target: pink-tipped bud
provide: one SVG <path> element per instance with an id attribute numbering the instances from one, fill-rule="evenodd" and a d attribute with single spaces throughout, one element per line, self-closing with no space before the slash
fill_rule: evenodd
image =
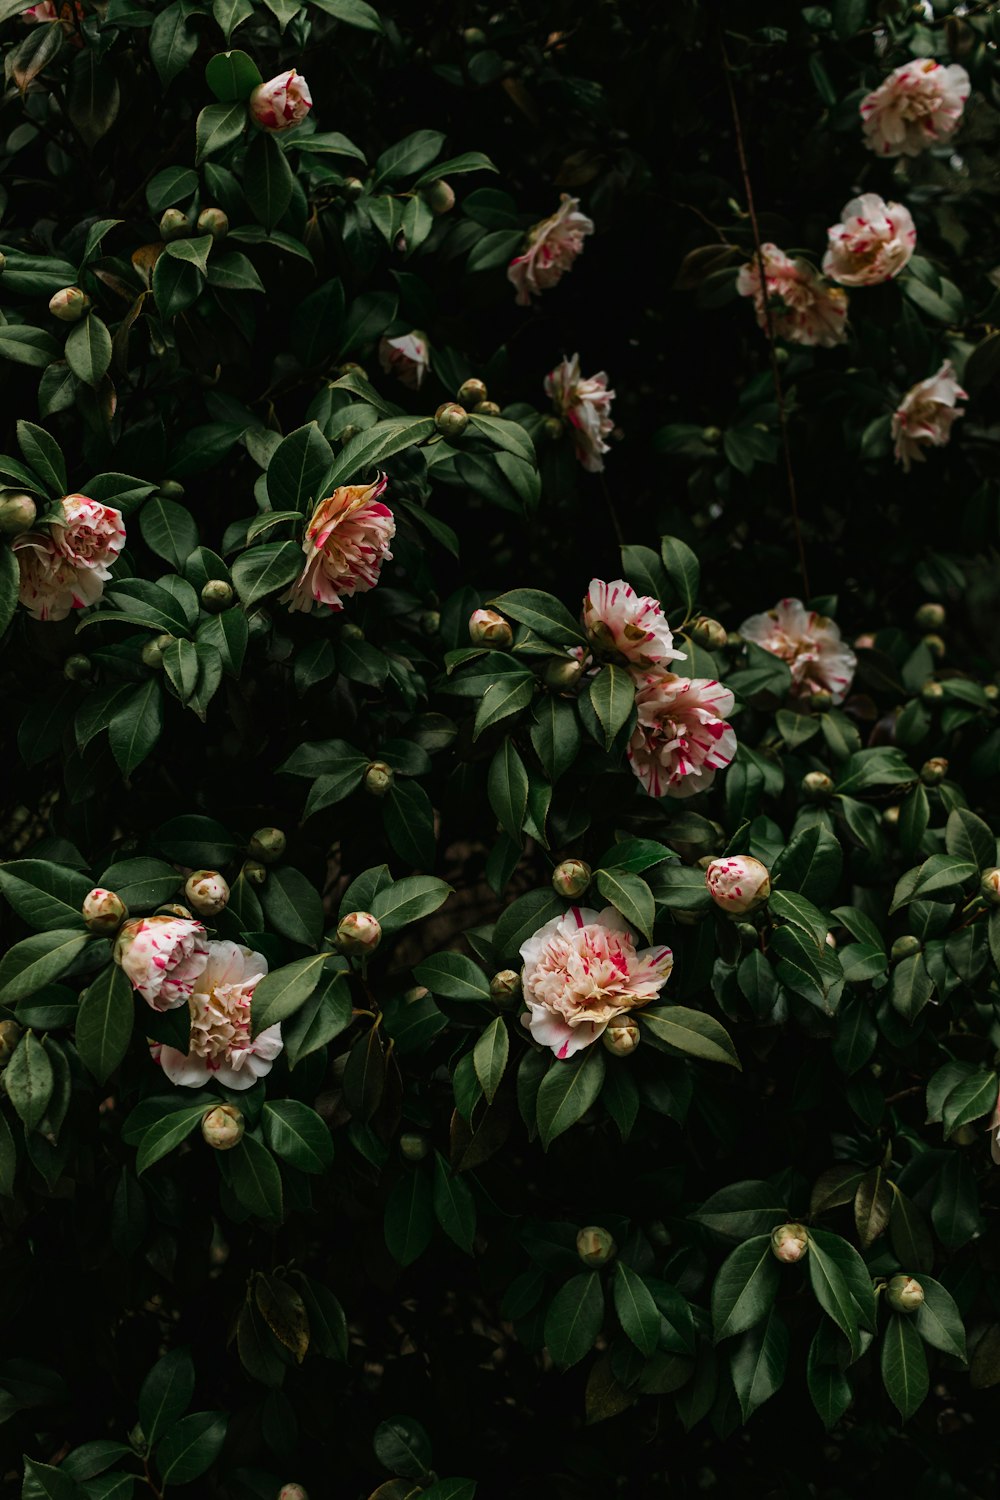
<path id="1" fill-rule="evenodd" d="M 513 643 L 513 631 L 508 621 L 496 611 L 489 609 L 478 609 L 470 615 L 468 627 L 470 640 L 473 645 L 486 645 L 498 650 L 508 650 Z"/>
<path id="2" fill-rule="evenodd" d="M 617 1245 L 612 1235 L 601 1226 L 586 1226 L 579 1231 L 576 1238 L 577 1253 L 583 1264 L 589 1267 L 597 1267 L 605 1265 L 613 1259 L 617 1252 Z"/>
<path id="3" fill-rule="evenodd" d="M 245 1129 L 245 1121 L 242 1113 L 235 1105 L 223 1104 L 210 1109 L 202 1118 L 201 1131 L 205 1143 L 216 1150 L 224 1151 L 234 1148 L 242 1140 Z"/>
<path id="4" fill-rule="evenodd" d="M 914 1278 L 906 1274 L 898 1274 L 890 1280 L 886 1288 L 886 1299 L 895 1312 L 910 1314 L 914 1312 L 924 1303 L 925 1295 L 922 1285 Z"/>
<path id="5" fill-rule="evenodd" d="M 771 1249 L 774 1256 L 784 1264 L 793 1264 L 803 1259 L 808 1252 L 809 1238 L 806 1228 L 800 1223 L 787 1223 L 775 1228 L 771 1235 Z"/>
<path id="6" fill-rule="evenodd" d="M 347 914 L 338 923 L 335 938 L 337 948 L 344 954 L 363 955 L 373 953 L 381 942 L 382 930 L 378 920 L 373 914 L 358 911 Z"/>
<path id="7" fill-rule="evenodd" d="M 277 1500 L 309 1500 L 309 1497 L 304 1487 L 297 1483 L 293 1483 L 284 1484 L 278 1494 Z"/>
<path id="8" fill-rule="evenodd" d="M 641 1037 L 639 1025 L 634 1019 L 625 1014 L 614 1018 L 602 1034 L 602 1043 L 605 1049 L 616 1056 L 622 1057 L 631 1055 L 639 1045 Z"/>
<path id="9" fill-rule="evenodd" d="M 742 915 L 762 905 L 770 896 L 770 881 L 767 869 L 760 861 L 750 856 L 736 855 L 712 860 L 706 868 L 706 884 L 713 901 L 728 914 Z"/>
<path id="10" fill-rule="evenodd" d="M 193 227 L 190 218 L 178 208 L 168 208 L 162 215 L 158 225 L 162 241 L 170 242 L 190 235 Z"/>
<path id="11" fill-rule="evenodd" d="M 205 917 L 213 916 L 225 909 L 230 897 L 230 889 L 227 882 L 219 872 L 208 870 L 199 870 L 191 874 L 186 881 L 184 891 L 186 900 L 194 911 L 199 915 Z"/>
<path id="12" fill-rule="evenodd" d="M 833 780 L 826 772 L 812 771 L 806 774 L 801 783 L 801 788 L 804 796 L 808 801 L 820 802 L 828 799 L 834 790 L 835 784 Z"/>
<path id="13" fill-rule="evenodd" d="M 59 290 L 51 297 L 48 305 L 50 313 L 59 320 L 74 323 L 82 318 L 90 305 L 90 297 L 79 287 L 71 286 Z"/>
<path id="14" fill-rule="evenodd" d="M 471 409 L 474 415 L 489 416 L 501 416 L 501 408 L 498 403 L 488 400 L 484 400 L 474 405 Z"/>
<path id="15" fill-rule="evenodd" d="M 554 891 L 559 895 L 569 899 L 574 899 L 583 895 L 590 884 L 592 877 L 591 867 L 582 860 L 572 858 L 563 861 L 557 865 L 552 874 L 551 881 Z"/>
<path id="16" fill-rule="evenodd" d="M 304 120 L 312 106 L 311 93 L 305 79 L 293 69 L 256 86 L 250 96 L 249 103 L 250 115 L 257 125 L 268 132 L 277 133 L 293 127 Z"/>
<path id="17" fill-rule="evenodd" d="M 82 904 L 81 910 L 88 929 L 93 932 L 106 935 L 116 932 L 128 916 L 128 909 L 120 897 L 114 892 L 101 888 L 95 888 L 88 893 Z"/>

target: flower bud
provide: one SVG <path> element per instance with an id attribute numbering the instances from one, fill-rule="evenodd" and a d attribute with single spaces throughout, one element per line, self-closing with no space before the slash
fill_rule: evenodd
<path id="1" fill-rule="evenodd" d="M 484 382 L 476 378 L 470 378 L 463 382 L 457 393 L 457 402 L 467 408 L 473 407 L 484 401 L 488 400 L 488 391 Z"/>
<path id="2" fill-rule="evenodd" d="M 630 1055 L 640 1043 L 640 1029 L 638 1023 L 628 1015 L 614 1017 L 602 1034 L 602 1043 L 606 1050 L 616 1056 L 624 1057 Z"/>
<path id="3" fill-rule="evenodd" d="M 886 1288 L 886 1297 L 889 1304 L 896 1312 L 909 1314 L 914 1312 L 923 1304 L 925 1296 L 923 1287 L 916 1279 L 906 1274 L 898 1274 L 890 1280 Z"/>
<path id="4" fill-rule="evenodd" d="M 442 215 L 450 211 L 455 206 L 456 196 L 454 190 L 445 179 L 437 179 L 421 188 L 421 195 L 434 215 Z"/>
<path id="5" fill-rule="evenodd" d="M 520 999 L 521 989 L 521 981 L 519 972 L 509 969 L 505 969 L 494 974 L 490 982 L 490 991 L 491 997 L 495 1003 L 504 1008 Z"/>
<path id="6" fill-rule="evenodd" d="M 348 423 L 339 429 L 335 440 L 342 446 L 344 446 L 360 433 L 362 429 L 354 423 Z"/>
<path id="7" fill-rule="evenodd" d="M 804 1258 L 808 1251 L 809 1237 L 806 1229 L 801 1223 L 787 1223 L 775 1228 L 771 1235 L 771 1253 L 782 1263 L 793 1264 Z"/>
<path id="8" fill-rule="evenodd" d="M 995 683 L 991 682 L 985 684 L 983 690 L 985 695 L 990 703 L 996 703 L 1000 696 L 1000 687 Z"/>
<path id="9" fill-rule="evenodd" d="M 511 625 L 502 615 L 492 609 L 476 609 L 470 617 L 468 626 L 470 641 L 475 645 L 488 645 L 497 650 L 508 650 L 513 643 L 513 633 Z"/>
<path id="10" fill-rule="evenodd" d="M 711 446 L 716 446 L 722 441 L 723 435 L 722 431 L 718 426 L 710 425 L 703 428 L 701 435 L 702 441 Z"/>
<path id="11" fill-rule="evenodd" d="M 915 613 L 914 622 L 917 629 L 921 631 L 938 631 L 944 626 L 946 619 L 946 609 L 938 602 L 928 602 L 921 605 Z"/>
<path id="12" fill-rule="evenodd" d="M 283 856 L 288 842 L 283 831 L 274 827 L 263 827 L 256 830 L 249 843 L 249 853 L 251 858 L 266 864 L 275 862 Z"/>
<path id="13" fill-rule="evenodd" d="M 363 781 L 364 790 L 374 797 L 383 797 L 391 790 L 394 783 L 394 772 L 389 765 L 381 761 L 372 761 L 368 766 L 364 774 Z"/>
<path id="14" fill-rule="evenodd" d="M 553 658 L 544 668 L 544 680 L 547 686 L 558 691 L 564 691 L 575 687 L 584 671 L 584 663 L 578 658 Z"/>
<path id="15" fill-rule="evenodd" d="M 173 499 L 179 500 L 183 498 L 185 494 L 185 487 L 179 481 L 167 479 L 163 481 L 160 486 L 158 493 L 160 498 Z"/>
<path id="16" fill-rule="evenodd" d="M 920 939 L 912 934 L 905 934 L 894 940 L 890 952 L 891 962 L 896 963 L 921 951 L 922 945 Z"/>
<path id="17" fill-rule="evenodd" d="M 887 828 L 894 829 L 898 826 L 900 815 L 900 807 L 897 805 L 891 805 L 883 810 L 881 817 L 881 821 Z"/>
<path id="18" fill-rule="evenodd" d="M 141 652 L 141 660 L 148 668 L 157 669 L 162 667 L 164 651 L 173 643 L 174 638 L 168 634 L 163 634 L 145 642 Z"/>
<path id="19" fill-rule="evenodd" d="M 137 1422 L 128 1433 L 128 1441 L 135 1452 L 141 1455 L 145 1455 L 148 1450 L 148 1445 L 142 1425 Z"/>
<path id="20" fill-rule="evenodd" d="M 175 207 L 166 209 L 159 222 L 159 229 L 162 240 L 166 242 L 173 241 L 190 235 L 192 230 L 191 220 L 179 209 Z"/>
<path id="21" fill-rule="evenodd" d="M 0 1068 L 4 1068 L 10 1060 L 17 1046 L 22 1034 L 22 1029 L 15 1020 L 2 1020 L 0 1024 Z"/>
<path id="22" fill-rule="evenodd" d="M 404 1159 L 411 1162 L 419 1162 L 428 1156 L 430 1147 L 426 1137 L 422 1134 L 417 1132 L 407 1132 L 400 1136 L 399 1144 L 400 1152 Z"/>
<path id="23" fill-rule="evenodd" d="M 826 800 L 833 792 L 835 784 L 832 778 L 826 773 L 818 771 L 810 771 L 802 780 L 801 789 L 806 800 L 817 802 Z"/>
<path id="24" fill-rule="evenodd" d="M 414 1004 L 426 998 L 430 993 L 429 989 L 425 986 L 421 985 L 415 985 L 405 991 L 402 997 L 405 1004 Z"/>
<path id="25" fill-rule="evenodd" d="M 368 912 L 353 912 L 344 916 L 338 923 L 335 939 L 337 947 L 341 953 L 362 955 L 374 952 L 381 940 L 382 932 L 378 919 Z"/>
<path id="26" fill-rule="evenodd" d="M 447 402 L 439 406 L 435 413 L 435 422 L 439 431 L 447 438 L 457 438 L 462 435 L 468 424 L 468 414 L 464 407 L 454 402 Z"/>
<path id="27" fill-rule="evenodd" d="M 278 1495 L 277 1500 L 309 1500 L 309 1496 L 303 1486 L 293 1482 L 283 1485 Z"/>
<path id="28" fill-rule="evenodd" d="M 228 232 L 229 226 L 228 217 L 224 211 L 217 207 L 208 207 L 201 211 L 196 222 L 196 227 L 200 234 L 210 234 L 214 240 L 222 240 Z"/>
<path id="29" fill-rule="evenodd" d="M 920 771 L 920 780 L 926 786 L 933 786 L 939 784 L 947 777 L 949 766 L 948 760 L 943 757 L 932 757 L 925 762 Z"/>
<path id="30" fill-rule="evenodd" d="M 350 201 L 355 201 L 361 197 L 364 193 L 365 185 L 363 181 L 355 176 L 352 176 L 345 179 L 341 186 L 341 191 L 346 198 Z"/>
<path id="31" fill-rule="evenodd" d="M 199 870 L 191 874 L 186 881 L 184 889 L 185 899 L 197 914 L 204 917 L 213 916 L 224 910 L 229 901 L 230 891 L 228 884 L 219 872 L 208 870 Z"/>
<path id="32" fill-rule="evenodd" d="M 470 26 L 463 29 L 463 39 L 468 47 L 472 48 L 484 46 L 487 41 L 487 34 L 479 27 Z"/>
<path id="33" fill-rule="evenodd" d="M 441 618 L 439 610 L 429 609 L 421 612 L 419 622 L 421 632 L 426 636 L 433 637 L 439 633 Z"/>
<path id="34" fill-rule="evenodd" d="M 223 579 L 210 579 L 203 586 L 200 592 L 200 598 L 203 608 L 210 613 L 218 613 L 229 607 L 232 603 L 234 598 L 234 591 L 231 585 Z"/>
<path id="35" fill-rule="evenodd" d="M 265 883 L 267 876 L 266 868 L 259 860 L 247 859 L 244 864 L 241 872 L 244 879 L 252 886 L 260 887 Z"/>
<path id="36" fill-rule="evenodd" d="M 7 535 L 16 535 L 31 529 L 35 522 L 37 514 L 36 501 L 29 494 L 13 491 L 5 491 L 0 498 L 0 533 Z"/>
<path id="37" fill-rule="evenodd" d="M 551 883 L 556 894 L 571 899 L 582 896 L 589 886 L 592 876 L 591 867 L 584 861 L 571 857 L 557 865 L 552 874 Z"/>
<path id="38" fill-rule="evenodd" d="M 542 430 L 550 440 L 555 441 L 561 438 L 564 432 L 564 424 L 560 418 L 554 415 L 548 415 L 543 419 L 542 426 Z"/>
<path id="39" fill-rule="evenodd" d="M 104 934 L 115 933 L 128 916 L 128 910 L 121 897 L 112 891 L 101 888 L 93 888 L 83 900 L 81 912 L 89 930 L 95 933 Z"/>
<path id="40" fill-rule="evenodd" d="M 75 323 L 83 317 L 90 305 L 90 298 L 80 287 L 70 286 L 59 290 L 51 297 L 48 305 L 50 313 L 61 321 Z"/>
<path id="41" fill-rule="evenodd" d="M 706 884 L 713 901 L 726 912 L 739 915 L 752 911 L 768 899 L 771 887 L 768 871 L 760 861 L 750 856 L 738 855 L 711 860 L 705 871 Z"/>
<path id="42" fill-rule="evenodd" d="M 941 702 L 944 697 L 944 690 L 942 684 L 932 679 L 924 683 L 920 691 L 920 696 L 923 701 L 928 704 L 936 704 Z"/>
<path id="43" fill-rule="evenodd" d="M 0 274 L 2 274 L 6 267 L 6 256 L 0 251 Z"/>
<path id="44" fill-rule="evenodd" d="M 600 1267 L 611 1261 L 617 1253 L 617 1246 L 611 1234 L 601 1226 L 587 1226 L 579 1231 L 576 1238 L 577 1253 L 583 1264 L 589 1267 Z"/>
<path id="45" fill-rule="evenodd" d="M 366 639 L 362 628 L 353 622 L 346 622 L 341 629 L 342 639 L 360 641 Z"/>
<path id="46" fill-rule="evenodd" d="M 474 414 L 485 416 L 501 416 L 501 408 L 498 403 L 489 400 L 485 400 L 476 404 L 472 409 Z"/>
<path id="47" fill-rule="evenodd" d="M 63 667 L 63 677 L 70 682 L 78 682 L 87 681 L 92 674 L 92 663 L 89 657 L 78 653 L 67 658 Z"/>
<path id="48" fill-rule="evenodd" d="M 992 867 L 982 873 L 980 885 L 980 894 L 989 904 L 1000 905 L 1000 868 Z"/>
<path id="49" fill-rule="evenodd" d="M 698 645 L 707 650 L 716 651 L 723 649 L 726 645 L 728 640 L 728 633 L 719 621 L 704 615 L 697 618 L 693 623 L 689 632 L 691 639 Z"/>
<path id="50" fill-rule="evenodd" d="M 861 650 L 874 649 L 876 642 L 876 638 L 874 634 L 870 632 L 863 632 L 854 639 L 853 644 L 856 650 Z"/>
<path id="51" fill-rule="evenodd" d="M 810 705 L 815 712 L 820 712 L 825 711 L 833 706 L 833 696 L 828 690 L 822 689 L 813 693 L 808 700 Z"/>
<path id="52" fill-rule="evenodd" d="M 946 653 L 946 644 L 942 637 L 935 633 L 929 633 L 923 636 L 923 642 L 935 661 L 941 661 L 944 657 Z"/>
<path id="53" fill-rule="evenodd" d="M 239 1144 L 244 1134 L 245 1124 L 244 1116 L 238 1107 L 228 1104 L 222 1104 L 209 1109 L 202 1118 L 201 1131 L 204 1141 L 213 1149 L 223 1151 L 231 1149 Z"/>

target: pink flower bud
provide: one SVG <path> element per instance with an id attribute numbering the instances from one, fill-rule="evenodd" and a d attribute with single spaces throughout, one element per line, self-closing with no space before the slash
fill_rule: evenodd
<path id="1" fill-rule="evenodd" d="M 808 1253 L 809 1237 L 806 1228 L 800 1223 L 787 1223 L 775 1228 L 771 1235 L 771 1251 L 777 1259 L 786 1264 L 792 1264 L 801 1260 Z"/>
<path id="2" fill-rule="evenodd" d="M 95 933 L 110 934 L 116 931 L 128 916 L 128 910 L 125 904 L 116 893 L 102 888 L 94 888 L 83 900 L 81 911 L 88 928 Z"/>
<path id="3" fill-rule="evenodd" d="M 418 390 L 431 366 L 430 351 L 426 334 L 415 328 L 411 333 L 390 338 L 385 336 L 380 340 L 378 352 L 380 365 L 384 372 L 393 374 L 407 389 Z"/>
<path id="4" fill-rule="evenodd" d="M 570 899 L 574 899 L 584 894 L 590 883 L 592 876 L 591 866 L 579 859 L 567 859 L 555 867 L 551 879 L 553 889 L 559 895 Z"/>
<path id="5" fill-rule="evenodd" d="M 576 1238 L 577 1252 L 582 1263 L 590 1268 L 602 1266 L 613 1259 L 617 1252 L 617 1245 L 612 1235 L 601 1226 L 587 1226 L 579 1231 Z"/>
<path id="6" fill-rule="evenodd" d="M 476 609 L 470 617 L 468 626 L 470 641 L 475 645 L 488 645 L 497 650 L 508 650 L 513 643 L 513 631 L 508 621 L 496 611 L 488 609 Z"/>
<path id="7" fill-rule="evenodd" d="M 278 1494 L 278 1500 L 310 1500 L 307 1492 L 302 1486 L 296 1483 L 284 1484 Z"/>
<path id="8" fill-rule="evenodd" d="M 257 86 L 250 95 L 249 108 L 251 116 L 261 128 L 271 132 L 279 132 L 298 125 L 305 118 L 312 106 L 312 99 L 306 80 L 293 69 L 287 73 L 277 76 Z"/>
<path id="9" fill-rule="evenodd" d="M 201 1124 L 201 1132 L 206 1144 L 216 1150 L 225 1151 L 233 1148 L 241 1141 L 245 1130 L 245 1122 L 243 1114 L 236 1106 L 225 1104 L 211 1109 L 204 1115 Z"/>
<path id="10" fill-rule="evenodd" d="M 113 955 L 139 994 L 157 1011 L 169 1010 L 188 1003 L 194 991 L 196 981 L 208 963 L 209 951 L 203 926 L 188 916 L 175 916 L 167 912 L 126 922 L 119 933 Z"/>
<path id="11" fill-rule="evenodd" d="M 899 1274 L 890 1279 L 886 1289 L 886 1298 L 893 1310 L 900 1313 L 913 1313 L 924 1303 L 925 1295 L 922 1285 L 914 1278 L 906 1274 Z"/>
<path id="12" fill-rule="evenodd" d="M 341 953 L 362 955 L 373 953 L 381 941 L 382 931 L 378 919 L 368 912 L 354 912 L 346 915 L 339 922 L 336 931 L 336 944 Z"/>
<path id="13" fill-rule="evenodd" d="M 992 867 L 982 873 L 980 885 L 980 894 L 989 904 L 1000 905 L 1000 868 Z"/>
<path id="14" fill-rule="evenodd" d="M 77 322 L 82 318 L 90 304 L 90 298 L 80 288 L 73 286 L 58 290 L 49 300 L 49 311 L 54 317 L 67 322 Z"/>
<path id="15" fill-rule="evenodd" d="M 750 856 L 730 856 L 711 861 L 706 870 L 706 882 L 710 895 L 717 905 L 728 913 L 740 915 L 755 909 L 766 901 L 770 893 L 770 881 L 767 869 L 760 861 Z"/>
<path id="16" fill-rule="evenodd" d="M 637 1022 L 628 1016 L 618 1016 L 611 1021 L 602 1035 L 602 1045 L 613 1055 L 622 1057 L 630 1055 L 639 1045 L 641 1038 L 640 1029 Z"/>
<path id="17" fill-rule="evenodd" d="M 230 891 L 227 881 L 218 872 L 207 870 L 192 872 L 185 884 L 185 898 L 193 910 L 201 916 L 208 917 L 213 916 L 224 910 L 229 901 Z"/>

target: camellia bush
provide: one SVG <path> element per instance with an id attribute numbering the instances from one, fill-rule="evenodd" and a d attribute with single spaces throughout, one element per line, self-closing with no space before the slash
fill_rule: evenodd
<path id="1" fill-rule="evenodd" d="M 410 5 L 320 0 L 0 0 L 4 77 L 0 203 L 0 597 L 3 787 L 0 809 L 0 1470 L 4 1494 L 61 1500 L 197 1495 L 229 1500 L 542 1500 L 718 1492 L 847 1496 L 895 1485 L 923 1498 L 994 1494 L 1000 1349 L 1000 604 L 998 498 L 1000 19 L 997 5 L 863 0 L 792 3 Z"/>

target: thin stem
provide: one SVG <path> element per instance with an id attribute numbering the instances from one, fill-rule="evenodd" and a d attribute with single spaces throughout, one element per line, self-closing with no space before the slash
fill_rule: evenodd
<path id="1" fill-rule="evenodd" d="M 770 303 L 767 295 L 766 272 L 760 232 L 757 218 L 742 126 L 732 75 L 733 70 L 729 59 L 721 26 L 716 19 L 717 36 L 734 127 L 737 151 L 749 219 L 753 236 L 768 343 L 771 370 L 775 392 L 793 527 L 805 599 L 811 596 L 798 507 L 797 491 L 791 457 L 784 395 L 774 338 L 774 330 Z"/>
<path id="2" fill-rule="evenodd" d="M 599 476 L 602 489 L 619 547 L 623 547 L 625 543 L 623 532 L 609 489 L 602 472 Z"/>

